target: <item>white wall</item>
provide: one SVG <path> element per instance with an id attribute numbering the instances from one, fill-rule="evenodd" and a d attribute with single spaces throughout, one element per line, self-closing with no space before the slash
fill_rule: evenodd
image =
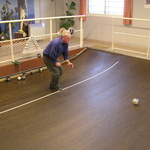
<path id="1" fill-rule="evenodd" d="M 35 18 L 49 17 L 62 16 L 64 15 L 64 1 L 62 0 L 34 0 Z M 53 32 L 55 32 L 59 30 L 59 20 L 54 20 L 53 23 Z M 44 22 L 46 26 L 46 33 L 49 33 L 49 21 L 44 21 Z"/>
<path id="2" fill-rule="evenodd" d="M 150 19 L 150 8 L 145 8 L 144 6 L 144 2 L 147 0 L 133 0 L 133 17 L 135 18 Z"/>
<path id="3" fill-rule="evenodd" d="M 83 22 L 84 32 L 84 37 L 90 39 L 110 42 L 111 41 L 112 29 L 112 20 L 113 19 L 104 17 L 96 16 L 87 16 L 87 20 Z M 79 13 L 79 6 L 80 0 L 34 0 L 35 4 L 35 17 L 46 17 L 57 16 L 61 16 L 65 15 L 65 11 L 66 9 L 65 2 L 70 3 L 73 1 L 77 4 L 76 8 L 78 9 L 73 13 L 76 15 L 80 14 Z M 137 18 L 150 19 L 150 8 L 144 8 L 144 1 L 146 0 L 133 0 L 133 18 Z M 146 25 L 137 22 L 133 22 L 133 27 L 145 27 L 150 28 L 150 25 L 144 24 Z M 79 21 L 78 19 L 74 19 L 76 20 L 74 28 L 77 29 L 78 29 L 79 25 Z M 55 30 L 59 29 L 59 19 L 54 25 Z M 122 22 L 120 22 L 120 25 L 123 26 Z"/>

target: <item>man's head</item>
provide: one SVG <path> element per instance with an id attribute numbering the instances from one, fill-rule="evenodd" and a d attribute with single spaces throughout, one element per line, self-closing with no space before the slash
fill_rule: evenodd
<path id="1" fill-rule="evenodd" d="M 61 36 L 63 43 L 69 43 L 70 39 L 71 39 L 71 35 L 69 31 L 67 30 L 63 31 L 63 32 Z"/>

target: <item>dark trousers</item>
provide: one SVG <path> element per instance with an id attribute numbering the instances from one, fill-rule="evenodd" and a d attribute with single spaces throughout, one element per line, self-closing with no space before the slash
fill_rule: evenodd
<path id="1" fill-rule="evenodd" d="M 49 70 L 51 75 L 50 87 L 53 88 L 57 88 L 58 86 L 59 80 L 62 74 L 62 70 L 63 72 L 62 67 L 58 67 L 52 62 L 48 56 L 43 55 L 43 59 L 45 64 Z"/>

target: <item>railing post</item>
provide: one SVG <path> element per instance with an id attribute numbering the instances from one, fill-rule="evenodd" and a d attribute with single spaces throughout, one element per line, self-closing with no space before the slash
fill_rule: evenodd
<path id="1" fill-rule="evenodd" d="M 112 43 L 111 50 L 114 50 L 114 30 L 115 18 L 113 18 L 112 25 Z"/>
<path id="2" fill-rule="evenodd" d="M 83 47 L 83 18 L 81 16 L 80 21 L 80 47 Z"/>
<path id="3" fill-rule="evenodd" d="M 52 19 L 50 19 L 50 41 L 52 41 Z"/>
<path id="4" fill-rule="evenodd" d="M 10 42 L 11 54 L 12 60 L 14 63 L 14 54 L 13 47 L 12 36 L 12 32 L 11 23 L 9 21 L 9 30 L 10 38 Z"/>
<path id="5" fill-rule="evenodd" d="M 148 44 L 147 57 L 149 57 L 150 53 L 150 30 L 149 33 Z"/>

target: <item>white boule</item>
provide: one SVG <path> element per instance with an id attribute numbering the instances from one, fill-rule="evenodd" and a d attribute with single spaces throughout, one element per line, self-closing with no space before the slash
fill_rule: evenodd
<path id="1" fill-rule="evenodd" d="M 19 76 L 16 78 L 19 80 L 21 80 L 21 77 Z"/>
<path id="2" fill-rule="evenodd" d="M 132 100 L 133 105 L 134 104 L 135 105 L 139 105 L 139 99 L 135 98 Z"/>

